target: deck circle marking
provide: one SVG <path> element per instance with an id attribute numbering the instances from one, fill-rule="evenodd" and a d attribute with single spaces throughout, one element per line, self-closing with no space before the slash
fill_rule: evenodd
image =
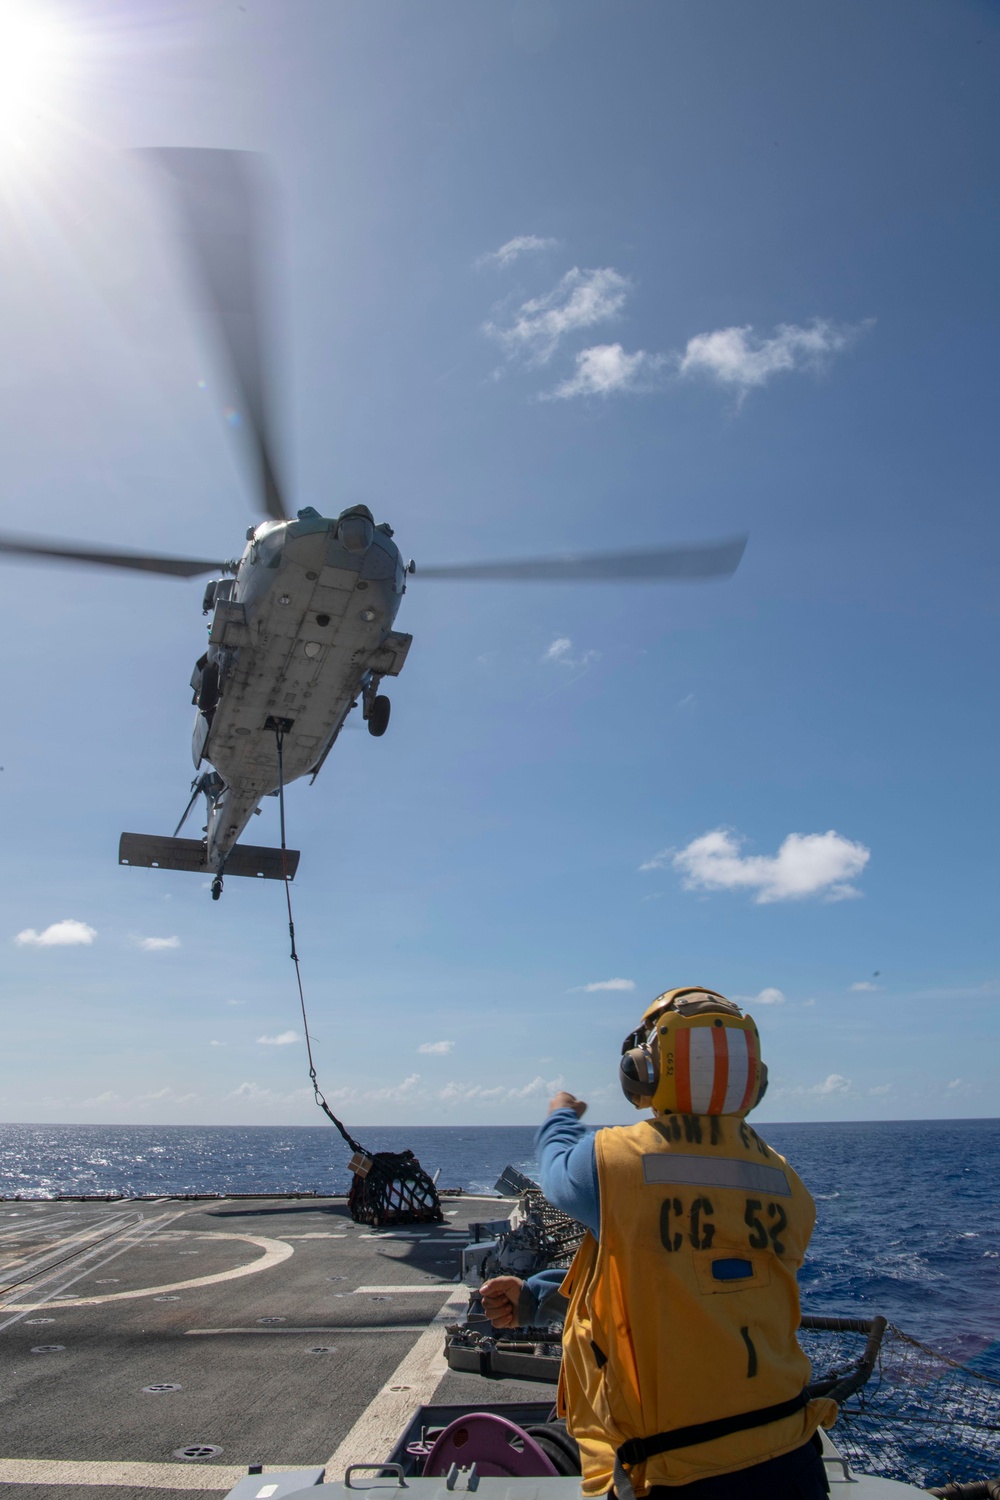
<path id="1" fill-rule="evenodd" d="M 262 1316 L 255 1321 L 260 1324 L 279 1324 L 287 1321 L 286 1316 Z"/>
<path id="2" fill-rule="evenodd" d="M 157 1383 L 143 1387 L 141 1393 L 157 1395 L 162 1394 L 180 1391 L 182 1390 L 182 1385 L 175 1383 Z"/>
<path id="3" fill-rule="evenodd" d="M 260 1248 L 265 1253 L 254 1261 L 220 1272 L 163 1285 L 87 1297 L 71 1297 L 62 1301 L 63 1306 L 97 1305 L 135 1299 L 211 1285 L 264 1271 L 284 1262 L 294 1254 L 294 1247 L 281 1240 L 252 1235 L 218 1232 L 200 1237 L 216 1240 L 233 1240 Z M 37 1303 L 5 1305 L 4 1312 L 36 1310 Z"/>
<path id="4" fill-rule="evenodd" d="M 337 1346 L 311 1346 L 305 1351 L 311 1354 L 324 1354 L 337 1352 Z"/>
<path id="5" fill-rule="evenodd" d="M 178 1296 L 180 1295 L 172 1294 L 157 1295 L 154 1299 L 159 1302 L 168 1302 L 182 1299 Z"/>
<path id="6" fill-rule="evenodd" d="M 32 1347 L 30 1351 L 33 1354 L 47 1354 L 57 1352 L 63 1352 L 66 1346 L 60 1345 L 42 1345 Z"/>
<path id="7" fill-rule="evenodd" d="M 26 1326 L 30 1326 L 50 1324 L 54 1323 L 56 1320 L 52 1318 L 44 1317 L 40 1317 L 26 1320 Z"/>
<path id="8" fill-rule="evenodd" d="M 210 1444 L 191 1444 L 173 1451 L 172 1456 L 177 1459 L 191 1461 L 202 1461 L 216 1457 L 222 1454 L 224 1450 L 221 1446 Z"/>

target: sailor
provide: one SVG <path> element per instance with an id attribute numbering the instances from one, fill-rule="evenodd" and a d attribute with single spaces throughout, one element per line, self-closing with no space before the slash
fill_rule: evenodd
<path id="1" fill-rule="evenodd" d="M 691 1500 L 815 1500 L 829 1493 L 817 1429 L 836 1418 L 835 1403 L 806 1395 L 810 1366 L 795 1337 L 800 1315 L 796 1278 L 816 1219 L 813 1200 L 793 1169 L 746 1123 L 745 1116 L 762 1098 L 767 1079 L 754 1020 L 721 995 L 699 987 L 668 991 L 652 1003 L 624 1042 L 618 1077 L 629 1102 L 653 1116 L 632 1126 L 586 1132 L 580 1120 L 587 1106 L 566 1091 L 556 1094 L 536 1140 L 544 1195 L 589 1230 L 558 1292 L 552 1271 L 527 1280 L 498 1277 L 483 1286 L 484 1308 L 496 1327 L 522 1325 L 566 1313 L 558 1406 L 581 1449 L 584 1495 Z"/>

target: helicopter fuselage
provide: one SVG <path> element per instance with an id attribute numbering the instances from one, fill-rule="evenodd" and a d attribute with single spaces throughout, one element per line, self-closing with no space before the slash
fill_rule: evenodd
<path id="1" fill-rule="evenodd" d="M 195 668 L 192 683 L 198 708 L 191 749 L 196 768 L 208 762 L 224 783 L 208 794 L 205 867 L 220 875 L 231 850 L 262 799 L 277 790 L 279 779 L 277 732 L 282 736 L 282 775 L 285 783 L 318 771 L 352 708 L 360 701 L 372 732 L 382 732 L 371 720 L 380 678 L 400 673 L 412 638 L 392 628 L 405 589 L 407 569 L 386 525 L 376 527 L 366 507 L 357 506 L 330 520 L 308 507 L 294 521 L 269 521 L 248 533 L 248 545 L 232 578 L 209 584 L 204 605 L 213 612 L 208 649 Z"/>

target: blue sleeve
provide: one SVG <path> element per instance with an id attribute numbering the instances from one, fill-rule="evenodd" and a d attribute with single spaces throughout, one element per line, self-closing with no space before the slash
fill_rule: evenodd
<path id="1" fill-rule="evenodd" d="M 518 1321 L 520 1327 L 543 1326 L 553 1323 L 561 1323 L 564 1319 L 568 1303 L 558 1290 L 566 1276 L 566 1268 L 555 1267 L 543 1270 L 530 1277 L 523 1283 L 518 1308 Z"/>
<path id="2" fill-rule="evenodd" d="M 594 1134 L 586 1130 L 571 1108 L 554 1110 L 541 1125 L 536 1135 L 535 1146 L 540 1166 L 540 1185 L 545 1196 L 551 1203 L 582 1223 L 599 1238 L 600 1220 L 599 1191 Z"/>

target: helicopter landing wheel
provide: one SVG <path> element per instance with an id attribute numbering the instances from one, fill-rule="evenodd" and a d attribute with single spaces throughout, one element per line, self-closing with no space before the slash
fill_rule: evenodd
<path id="1" fill-rule="evenodd" d="M 221 875 L 217 875 L 213 881 L 211 887 L 211 893 L 213 901 L 217 901 L 221 896 L 223 889 L 223 879 Z"/>
<path id="2" fill-rule="evenodd" d="M 377 695 L 373 701 L 367 722 L 369 733 L 375 737 L 381 737 L 387 729 L 390 717 L 391 705 L 389 698 L 384 695 Z"/>

